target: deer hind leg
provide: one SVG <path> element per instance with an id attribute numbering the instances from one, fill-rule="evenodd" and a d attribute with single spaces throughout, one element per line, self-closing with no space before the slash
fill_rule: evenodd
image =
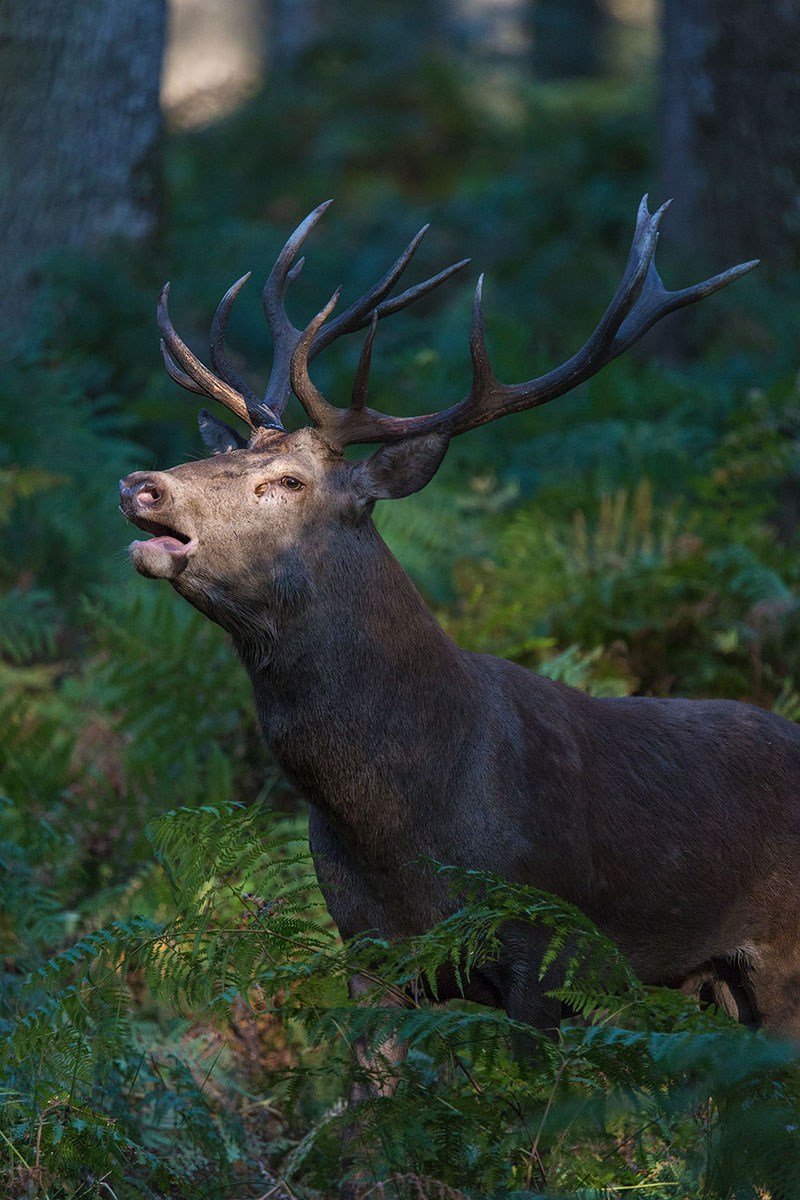
<path id="1" fill-rule="evenodd" d="M 749 979 L 749 968 L 744 958 L 738 955 L 728 958 L 713 958 L 685 978 L 680 985 L 680 990 L 697 1001 L 701 1006 L 712 1005 L 724 1012 L 735 1021 L 752 1028 L 760 1024 L 756 1011 Z"/>
<path id="2" fill-rule="evenodd" d="M 501 952 L 491 970 L 495 987 L 502 1007 L 512 1021 L 531 1027 L 531 1034 L 516 1027 L 511 1036 L 511 1050 L 515 1059 L 536 1061 L 542 1058 L 542 1033 L 548 1039 L 556 1039 L 562 1015 L 561 1002 L 546 993 L 559 986 L 563 979 L 563 964 L 558 960 L 549 966 L 544 977 L 540 978 L 541 964 L 551 937 L 550 931 L 535 924 L 510 920 L 503 928 L 501 936 Z"/>
<path id="3" fill-rule="evenodd" d="M 746 974 L 746 986 L 752 997 L 753 1005 L 760 1023 L 772 1032 L 800 1042 L 800 932 L 795 929 L 792 937 L 754 948 L 749 957 L 749 964 Z"/>
<path id="4" fill-rule="evenodd" d="M 369 1136 L 357 1111 L 358 1103 L 370 1099 L 391 1098 L 397 1090 L 399 1078 L 396 1068 L 402 1065 L 408 1053 L 408 1042 L 389 1036 L 378 1044 L 370 1044 L 364 1036 L 354 1040 L 352 1051 L 356 1067 L 356 1075 L 350 1091 L 347 1118 L 342 1137 L 342 1167 L 345 1180 L 339 1192 L 339 1200 L 359 1200 L 376 1180 L 356 1168 L 357 1162 L 368 1162 L 371 1148 Z M 375 983 L 355 974 L 349 981 L 348 988 L 351 999 L 359 1002 L 369 993 L 375 994 Z M 383 1007 L 404 1007 L 403 997 L 386 992 L 381 994 L 377 1002 Z"/>

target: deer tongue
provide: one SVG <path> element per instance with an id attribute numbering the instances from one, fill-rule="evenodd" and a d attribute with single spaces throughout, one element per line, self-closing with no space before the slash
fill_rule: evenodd
<path id="1" fill-rule="evenodd" d="M 129 548 L 131 561 L 138 572 L 148 577 L 174 579 L 183 571 L 197 544 L 194 538 L 188 543 L 181 542 L 178 538 L 168 535 L 160 535 L 144 541 L 134 541 Z"/>

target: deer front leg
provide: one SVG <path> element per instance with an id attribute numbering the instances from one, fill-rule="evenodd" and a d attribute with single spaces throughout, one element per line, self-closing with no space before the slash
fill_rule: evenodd
<path id="1" fill-rule="evenodd" d="M 377 1180 L 368 1176 L 363 1167 L 357 1168 L 358 1161 L 365 1162 L 370 1154 L 369 1136 L 357 1111 L 358 1104 L 366 1099 L 391 1098 L 397 1090 L 400 1078 L 395 1069 L 405 1061 L 408 1050 L 408 1042 L 390 1036 L 377 1045 L 370 1045 L 365 1037 L 356 1038 L 352 1047 L 356 1068 L 356 1076 L 351 1087 L 346 1124 L 342 1136 L 342 1165 L 344 1181 L 340 1189 L 339 1200 L 360 1200 L 367 1188 Z M 369 993 L 375 994 L 375 983 L 361 975 L 354 975 L 349 981 L 348 988 L 351 999 L 357 1002 Z M 376 1000 L 383 1007 L 405 1007 L 403 995 L 386 990 Z"/>

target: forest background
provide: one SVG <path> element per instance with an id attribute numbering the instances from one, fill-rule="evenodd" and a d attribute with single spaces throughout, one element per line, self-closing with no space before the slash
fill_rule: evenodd
<path id="1" fill-rule="evenodd" d="M 224 5 L 158 0 L 10 0 L 0 13 L 0 264 L 3 274 L 0 457 L 0 898 L 0 1192 L 10 1197 L 321 1197 L 335 1194 L 348 1042 L 388 1020 L 379 1007 L 349 1008 L 341 980 L 364 953 L 396 987 L 460 947 L 483 953 L 507 911 L 526 911 L 578 948 L 567 996 L 580 1017 L 530 1062 L 509 1057 L 509 1021 L 469 1006 L 399 1014 L 413 1047 L 397 1098 L 369 1108 L 364 1170 L 370 1196 L 800 1196 L 800 1114 L 794 1052 L 669 995 L 641 988 L 581 916 L 545 897 L 483 881 L 457 920 L 411 947 L 340 947 L 303 858 L 303 804 L 270 765 L 257 737 L 248 681 L 222 635 L 163 586 L 138 578 L 126 560 L 129 532 L 116 508 L 116 479 L 133 468 L 165 467 L 202 453 L 194 405 L 163 373 L 155 330 L 155 294 L 169 277 L 176 325 L 200 354 L 217 299 L 248 268 L 263 279 L 288 232 L 322 199 L 337 198 L 314 237 L 290 304 L 301 325 L 339 283 L 359 295 L 426 220 L 433 222 L 419 255 L 421 278 L 468 254 L 485 275 L 489 343 L 501 379 L 526 380 L 565 359 L 585 340 L 620 279 L 640 195 L 677 197 L 664 222 L 659 268 L 671 288 L 759 255 L 760 271 L 651 333 L 641 347 L 547 410 L 518 415 L 459 439 L 426 492 L 378 512 L 379 528 L 446 628 L 462 646 L 503 655 L 599 695 L 730 696 L 800 717 L 798 292 L 800 257 L 800 12 L 782 0 L 682 0 L 378 1 L 240 0 Z M 401 414 L 431 410 L 466 390 L 471 281 L 459 281 L 381 328 L 371 382 L 374 406 Z M 254 380 L 266 374 L 270 350 L 253 283 L 230 322 L 235 359 Z M 326 395 L 347 397 L 359 347 L 347 343 L 314 365 Z"/>

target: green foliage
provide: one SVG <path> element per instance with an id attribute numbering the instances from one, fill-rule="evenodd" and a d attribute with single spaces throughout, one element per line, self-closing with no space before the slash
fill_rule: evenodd
<path id="1" fill-rule="evenodd" d="M 229 804 L 218 810 L 178 810 L 153 824 L 152 843 L 175 888 L 170 919 L 157 921 L 130 913 L 101 928 L 91 928 L 5 989 L 1 1015 L 4 1023 L 2 1128 L 4 1143 L 14 1153 L 5 1177 L 10 1188 L 18 1180 L 22 1196 L 31 1183 L 47 1196 L 76 1193 L 103 1178 L 121 1195 L 195 1195 L 196 1186 L 210 1177 L 233 1178 L 233 1165 L 248 1157 L 240 1120 L 203 1091 L 216 1062 L 204 1065 L 195 1048 L 197 1037 L 186 1024 L 181 1046 L 161 1045 L 140 1021 L 131 1021 L 132 989 L 142 990 L 174 1011 L 192 1004 L 229 1009 L 234 987 L 246 995 L 264 958 L 291 961 L 290 942 L 312 951 L 327 935 L 308 915 L 308 884 L 297 869 L 300 859 L 290 852 L 298 833 L 278 829 L 264 838 L 256 808 L 246 813 Z M 39 918 L 16 926 L 15 933 L 24 943 L 19 961 L 36 961 L 40 944 L 54 938 L 52 899 L 38 889 L 18 848 L 1 843 L 10 856 L 12 909 L 39 913 Z M 248 885 L 269 894 L 279 873 L 283 884 L 269 923 L 264 917 L 268 902 L 242 890 Z"/>
<path id="2" fill-rule="evenodd" d="M 552 648 L 589 647 L 605 677 L 618 680 L 618 689 L 652 694 L 718 695 L 770 703 L 797 669 L 792 631 L 797 619 L 797 570 L 780 535 L 793 494 L 796 453 L 790 432 L 797 393 L 783 386 L 768 405 L 763 397 L 751 398 L 722 425 L 718 438 L 692 465 L 692 471 L 658 485 L 646 477 L 631 488 L 603 491 L 600 473 L 591 467 L 574 482 L 548 485 L 504 519 L 493 559 L 466 557 L 455 568 L 462 604 L 444 617 L 457 641 L 542 668 Z M 575 508 L 576 491 L 586 502 Z"/>
<path id="3" fill-rule="evenodd" d="M 111 730 L 121 739 L 119 769 L 128 787 L 158 799 L 153 812 L 163 811 L 164 797 L 172 796 L 193 804 L 202 796 L 212 801 L 229 799 L 232 787 L 231 762 L 245 753 L 246 738 L 254 736 L 250 684 L 243 670 L 231 654 L 223 634 L 167 589 L 149 589 L 136 579 L 126 597 L 105 596 L 102 603 L 90 604 L 86 614 L 93 624 L 97 659 L 89 676 L 65 684 L 66 697 L 86 708 L 92 703 L 103 713 L 118 713 Z"/>
<path id="4" fill-rule="evenodd" d="M 0 558 L 0 581 L 12 581 L 22 573 L 33 573 L 39 585 L 56 590 L 62 602 L 81 593 L 88 579 L 106 578 L 119 524 L 108 502 L 110 481 L 132 468 L 137 451 L 125 435 L 126 423 L 114 412 L 115 398 L 108 390 L 107 368 L 90 361 L 66 366 L 35 358 L 13 364 L 0 380 L 0 405 L 5 413 L 0 441 L 0 523 L 14 531 Z M 30 406 L 18 398 L 33 394 L 41 417 L 33 420 Z"/>
<path id="5" fill-rule="evenodd" d="M 779 1187 L 786 1196 L 798 1195 L 796 1051 L 737 1028 L 675 993 L 642 987 L 613 946 L 578 911 L 554 897 L 473 872 L 447 870 L 464 906 L 426 935 L 389 946 L 367 938 L 343 947 L 332 935 L 298 840 L 300 830 L 262 809 L 227 805 L 169 813 L 152 823 L 150 839 L 171 885 L 172 900 L 159 921 L 129 913 L 71 943 L 8 990 L 3 1009 L 2 1128 L 9 1195 L 32 1184 L 43 1198 L 74 1193 L 102 1178 L 117 1196 L 204 1195 L 211 1177 L 252 1196 L 276 1180 L 304 1195 L 329 1195 L 341 1110 L 330 1107 L 331 1074 L 337 1075 L 348 1046 L 363 1036 L 378 1048 L 391 1038 L 409 1042 L 409 1057 L 399 1068 L 379 1056 L 356 1070 L 365 1082 L 399 1076 L 397 1098 L 360 1104 L 357 1169 L 374 1182 L 426 1180 L 474 1197 L 529 1195 L 544 1188 L 573 1196 L 605 1189 L 645 1187 L 654 1194 L 732 1195 L 732 1190 Z M 441 964 L 456 963 L 463 977 L 493 953 L 508 923 L 531 923 L 550 932 L 541 973 L 557 971 L 556 992 L 576 1014 L 556 1040 L 470 1004 L 438 1010 L 416 1000 L 423 978 L 433 987 Z M 292 1050 L 270 1085 L 270 1112 L 280 1112 L 280 1136 L 257 1120 L 257 1098 L 226 1078 L 233 1057 L 232 1015 L 252 1021 L 259 1010 L 287 1031 Z M 141 988 L 166 1011 L 199 1014 L 204 1030 L 218 1029 L 207 1066 L 196 1055 L 197 1030 L 184 1036 L 180 1056 L 147 1038 L 130 1016 L 132 993 Z M 353 1006 L 344 1000 L 344 980 L 356 970 L 375 980 L 375 996 Z M 389 1007 L 379 999 L 387 990 L 401 1002 Z"/>

